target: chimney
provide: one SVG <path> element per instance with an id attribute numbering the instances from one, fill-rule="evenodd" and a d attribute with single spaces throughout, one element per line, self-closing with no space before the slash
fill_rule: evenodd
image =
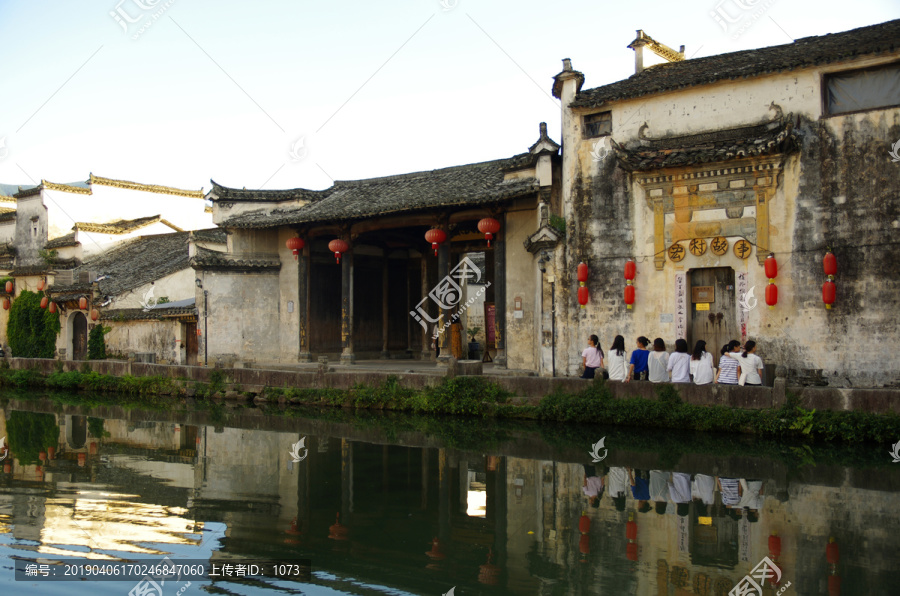
<path id="1" fill-rule="evenodd" d="M 680 46 L 680 50 L 677 51 L 663 44 L 656 41 L 640 29 L 636 31 L 636 38 L 627 47 L 632 48 L 635 53 L 635 75 L 646 69 L 659 64 L 685 60 L 685 53 L 684 55 L 685 45 Z"/>

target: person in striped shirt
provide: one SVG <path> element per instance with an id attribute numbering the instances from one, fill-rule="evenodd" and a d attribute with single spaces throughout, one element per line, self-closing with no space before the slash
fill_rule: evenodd
<path id="1" fill-rule="evenodd" d="M 740 350 L 740 342 L 733 340 L 722 347 L 718 373 L 716 376 L 715 382 L 719 384 L 737 385 L 740 365 L 737 360 L 727 355 L 727 352 L 735 352 Z"/>

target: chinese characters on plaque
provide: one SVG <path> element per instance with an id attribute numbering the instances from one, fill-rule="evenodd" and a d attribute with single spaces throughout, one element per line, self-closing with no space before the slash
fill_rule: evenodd
<path id="1" fill-rule="evenodd" d="M 738 257 L 742 259 L 747 259 L 750 255 L 752 251 L 752 246 L 746 239 L 742 239 L 737 241 L 734 245 L 734 254 Z"/>
<path id="2" fill-rule="evenodd" d="M 684 247 L 679 244 L 680 243 L 676 243 L 669 246 L 668 251 L 668 255 L 670 260 L 674 262 L 678 262 L 684 259 L 685 253 Z"/>
<path id="3" fill-rule="evenodd" d="M 702 256 L 706 252 L 707 246 L 706 241 L 701 238 L 695 238 L 690 241 L 689 246 L 689 250 L 693 256 Z"/>
<path id="4" fill-rule="evenodd" d="M 676 294 L 675 307 L 675 333 L 676 339 L 686 337 L 687 307 L 686 272 L 676 272 L 675 277 L 675 290 Z"/>
<path id="5" fill-rule="evenodd" d="M 737 272 L 736 275 L 737 295 L 738 301 L 743 300 L 748 291 L 748 272 Z M 739 302 L 737 310 L 739 314 L 739 321 L 741 333 L 741 340 L 742 342 L 746 341 L 747 333 L 748 313 L 747 309 L 741 307 Z"/>
<path id="6" fill-rule="evenodd" d="M 715 238 L 711 241 L 710 246 L 712 253 L 717 256 L 722 256 L 726 254 L 728 250 L 729 246 L 729 241 L 724 237 L 720 236 Z"/>

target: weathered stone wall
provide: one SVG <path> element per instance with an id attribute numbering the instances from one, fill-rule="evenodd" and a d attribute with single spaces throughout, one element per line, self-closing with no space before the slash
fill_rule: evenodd
<path id="1" fill-rule="evenodd" d="M 563 208 L 568 226 L 565 253 L 557 262 L 559 320 L 563 326 L 557 341 L 557 370 L 577 375 L 587 335 L 598 333 L 605 351 L 616 334 L 624 334 L 629 351 L 640 334 L 674 343 L 675 273 L 710 267 L 728 267 L 747 276 L 747 288 L 754 288 L 758 305 L 746 315 L 747 338 L 758 341 L 758 353 L 766 363 L 786 365 L 791 382 L 846 387 L 900 387 L 900 361 L 891 348 L 900 341 L 900 322 L 896 315 L 900 268 L 893 239 L 900 224 L 900 164 L 892 162 L 887 150 L 900 136 L 900 108 L 890 108 L 837 117 L 822 117 L 822 73 L 868 66 L 891 59 L 882 57 L 713 85 L 612 103 L 600 109 L 612 111 L 613 137 L 619 144 L 638 143 L 641 136 L 656 138 L 752 125 L 782 114 L 792 114 L 801 149 L 785 156 L 774 195 L 768 200 L 770 243 L 742 261 L 731 250 L 739 236 L 729 237 L 729 252 L 721 257 L 690 255 L 677 264 L 666 258 L 662 271 L 654 267 L 654 211 L 642 186 L 616 164 L 607 138 L 583 138 L 580 113 L 564 108 Z M 777 254 L 779 303 L 772 311 L 763 304 L 767 279 L 756 254 L 765 248 Z M 822 259 L 829 246 L 838 258 L 837 301 L 832 310 L 825 309 L 820 295 L 824 278 Z M 623 306 L 623 264 L 630 255 L 637 261 L 636 300 L 633 312 Z M 590 264 L 590 304 L 582 311 L 577 304 L 575 269 L 580 260 Z M 744 208 L 744 217 L 756 217 L 755 208 Z M 714 216 L 696 211 L 695 220 Z M 692 317 L 688 300 L 688 326 Z"/>
<path id="2" fill-rule="evenodd" d="M 506 229 L 503 236 L 506 241 L 506 290 L 507 368 L 519 370 L 536 370 L 538 364 L 536 358 L 538 339 L 535 332 L 535 327 L 540 306 L 536 298 L 536 282 L 540 274 L 536 265 L 538 257 L 527 252 L 524 247 L 525 240 L 538 229 L 535 208 L 530 204 L 526 205 L 516 204 L 506 214 Z M 517 298 L 521 299 L 522 308 L 517 319 L 515 304 Z M 493 258 L 493 252 L 487 252 L 488 258 Z"/>
<path id="3" fill-rule="evenodd" d="M 158 363 L 167 364 L 179 363 L 183 357 L 180 346 L 182 342 L 176 342 L 180 335 L 177 328 L 182 324 L 174 320 L 142 321 L 125 321 L 107 320 L 102 323 L 111 330 L 105 336 L 107 352 L 127 357 L 131 353 L 154 353 Z"/>

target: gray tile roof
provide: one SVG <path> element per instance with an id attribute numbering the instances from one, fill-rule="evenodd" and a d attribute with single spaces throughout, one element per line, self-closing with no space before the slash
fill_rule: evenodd
<path id="1" fill-rule="evenodd" d="M 225 229 L 217 227 L 215 228 L 211 228 L 193 231 L 193 236 L 196 241 L 223 244 L 227 244 L 227 233 Z"/>
<path id="2" fill-rule="evenodd" d="M 165 303 L 146 312 L 141 308 L 117 309 L 100 309 L 100 320 L 105 321 L 125 321 L 148 320 L 158 320 L 166 318 L 174 318 L 197 316 L 197 310 L 193 305 L 187 306 L 174 306 L 167 308 Z"/>
<path id="3" fill-rule="evenodd" d="M 0 213 L 0 222 L 5 221 L 12 221 L 16 219 L 16 209 L 11 209 L 1 212 Z"/>
<path id="4" fill-rule="evenodd" d="M 128 233 L 147 226 L 157 222 L 161 222 L 177 231 L 182 231 L 181 229 L 162 218 L 160 215 L 156 215 L 129 220 L 122 219 L 105 223 L 79 222 L 73 227 L 81 231 L 98 233 L 119 235 Z"/>
<path id="5" fill-rule="evenodd" d="M 690 135 L 652 139 L 643 139 L 629 143 L 624 147 L 615 142 L 618 161 L 622 168 L 629 171 L 644 171 L 664 168 L 725 161 L 732 159 L 792 151 L 799 147 L 799 139 L 793 129 L 792 114 L 784 118 L 760 125 L 713 131 Z"/>
<path id="6" fill-rule="evenodd" d="M 514 158 L 465 165 L 429 171 L 353 181 L 336 181 L 331 188 L 321 191 L 325 196 L 308 205 L 265 212 L 259 211 L 234 216 L 221 224 L 225 228 L 264 228 L 284 225 L 349 221 L 380 215 L 395 214 L 446 208 L 493 204 L 534 193 L 539 185 L 533 177 L 504 180 L 504 169 L 529 165 L 533 156 L 524 155 Z M 270 192 L 282 193 L 295 191 L 254 191 L 261 201 Z"/>
<path id="7" fill-rule="evenodd" d="M 327 196 L 328 190 L 318 191 L 299 188 L 295 189 L 266 190 L 240 189 L 231 188 L 220 185 L 211 179 L 212 188 L 206 195 L 206 199 L 213 199 L 224 202 L 256 202 L 315 201 Z"/>
<path id="8" fill-rule="evenodd" d="M 626 79 L 607 85 L 578 92 L 570 107 L 589 108 L 599 107 L 611 102 L 721 81 L 740 79 L 836 62 L 849 59 L 900 50 L 900 19 L 880 24 L 832 34 L 802 38 L 789 44 L 736 52 L 652 66 Z"/>
<path id="9" fill-rule="evenodd" d="M 76 241 L 74 232 L 68 234 L 51 240 L 45 244 L 45 249 L 51 249 L 81 245 L 80 242 Z"/>
<path id="10" fill-rule="evenodd" d="M 247 271 L 280 270 L 281 262 L 277 255 L 266 257 L 244 258 L 227 253 L 209 250 L 198 246 L 195 254 L 190 263 L 195 270 L 214 270 Z"/>

